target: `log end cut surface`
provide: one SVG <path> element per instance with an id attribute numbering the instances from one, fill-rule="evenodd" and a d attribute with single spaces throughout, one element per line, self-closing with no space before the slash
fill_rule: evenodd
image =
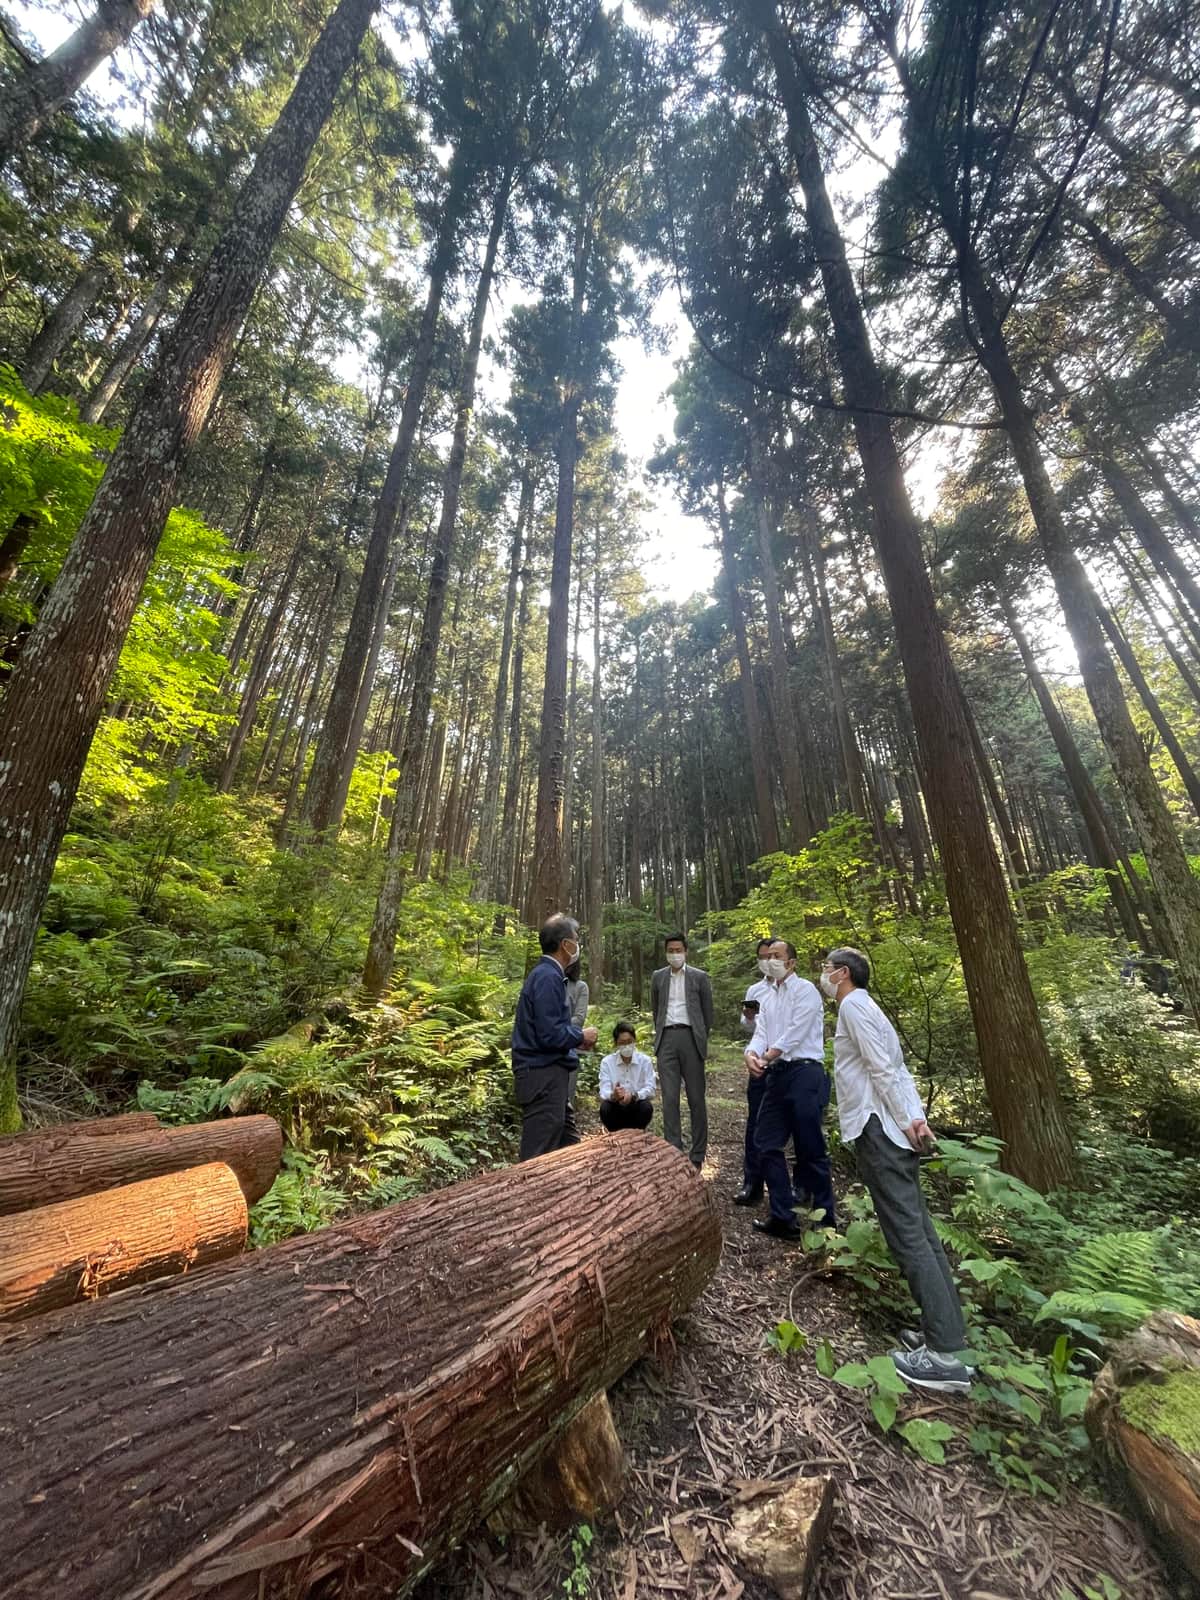
<path id="1" fill-rule="evenodd" d="M 0 1229 L 0 1319 L 10 1321 L 33 1316 L 168 1275 L 181 1273 L 234 1254 L 245 1248 L 248 1209 L 236 1176 L 226 1164 L 212 1164 L 21 1213 L 8 1218 Z"/>

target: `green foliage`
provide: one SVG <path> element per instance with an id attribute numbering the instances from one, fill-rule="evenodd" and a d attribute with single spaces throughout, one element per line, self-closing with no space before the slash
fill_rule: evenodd
<path id="1" fill-rule="evenodd" d="M 111 704 L 118 710 L 101 720 L 80 786 L 80 810 L 115 811 L 142 802 L 162 781 L 148 750 L 210 733 L 221 724 L 216 692 L 227 665 L 215 648 L 222 623 L 200 596 L 225 597 L 237 591 L 227 574 L 238 558 L 225 535 L 188 509 L 175 508 L 171 513 L 124 643 L 111 689 Z M 0 591 L 0 626 L 7 631 L 34 618 L 32 598 L 54 580 L 119 435 L 117 430 L 80 423 L 73 403 L 54 395 L 30 396 L 11 367 L 0 365 L 0 536 L 20 517 L 33 524 L 19 563 L 21 580 Z"/>
<path id="2" fill-rule="evenodd" d="M 765 1345 L 783 1356 L 802 1351 L 808 1347 L 810 1337 L 790 1320 L 785 1319 L 776 1323 L 764 1336 Z"/>
<path id="3" fill-rule="evenodd" d="M 250 1210 L 250 1244 L 256 1248 L 302 1233 L 311 1232 L 328 1224 L 349 1203 L 347 1195 L 332 1179 L 328 1158 L 314 1158 L 292 1148 L 285 1148 L 281 1171 L 271 1188 Z"/>
<path id="4" fill-rule="evenodd" d="M 592 1527 L 586 1523 L 580 1523 L 573 1529 L 570 1544 L 571 1569 L 563 1579 L 562 1590 L 572 1600 L 582 1600 L 591 1592 L 592 1582 L 590 1563 L 594 1534 Z"/>

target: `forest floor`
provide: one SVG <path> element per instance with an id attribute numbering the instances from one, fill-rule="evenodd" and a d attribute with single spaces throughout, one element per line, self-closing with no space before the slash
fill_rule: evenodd
<path id="1" fill-rule="evenodd" d="M 896 1328 L 872 1322 L 850 1287 L 813 1272 L 801 1248 L 756 1235 L 750 1223 L 757 1212 L 730 1204 L 740 1182 L 745 1108 L 743 1067 L 732 1051 L 709 1066 L 710 1153 L 704 1172 L 719 1199 L 725 1242 L 721 1266 L 706 1293 L 677 1327 L 678 1355 L 670 1374 L 648 1360 L 639 1362 L 609 1394 L 629 1463 L 628 1493 L 615 1515 L 600 1522 L 590 1548 L 573 1545 L 570 1533 L 498 1538 L 481 1529 L 419 1592 L 419 1600 L 545 1600 L 564 1594 L 606 1600 L 768 1600 L 775 1592 L 740 1569 L 724 1543 L 742 1480 L 786 1480 L 798 1474 L 830 1473 L 837 1484 L 836 1510 L 810 1600 L 1148 1600 L 1184 1600 L 1197 1590 L 1167 1569 L 1130 1514 L 1068 1492 L 1057 1502 L 1006 1490 L 960 1438 L 949 1443 L 944 1467 L 929 1465 L 877 1429 L 862 1395 L 821 1378 L 810 1356 L 783 1358 L 764 1346 L 764 1333 L 785 1317 L 814 1338 L 829 1337 L 840 1360 L 866 1360 L 895 1344 Z M 972 1420 L 972 1401 L 923 1396 L 906 1402 L 904 1416 L 943 1417 L 965 1432 Z"/>

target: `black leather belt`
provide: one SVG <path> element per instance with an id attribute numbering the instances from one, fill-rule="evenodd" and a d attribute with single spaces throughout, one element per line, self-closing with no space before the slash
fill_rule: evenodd
<path id="1" fill-rule="evenodd" d="M 663 1031 L 675 1031 L 681 1029 L 686 1029 L 691 1032 L 691 1024 L 668 1024 L 664 1026 Z"/>

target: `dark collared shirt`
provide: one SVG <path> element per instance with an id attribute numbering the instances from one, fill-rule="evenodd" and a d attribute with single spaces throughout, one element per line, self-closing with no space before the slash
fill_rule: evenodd
<path id="1" fill-rule="evenodd" d="M 559 962 L 549 955 L 543 955 L 526 977 L 517 1005 L 512 1035 L 513 1070 L 561 1064 L 567 1069 L 578 1068 L 577 1046 L 582 1042 L 582 1029 L 572 1023 L 567 999 L 565 973 Z"/>

